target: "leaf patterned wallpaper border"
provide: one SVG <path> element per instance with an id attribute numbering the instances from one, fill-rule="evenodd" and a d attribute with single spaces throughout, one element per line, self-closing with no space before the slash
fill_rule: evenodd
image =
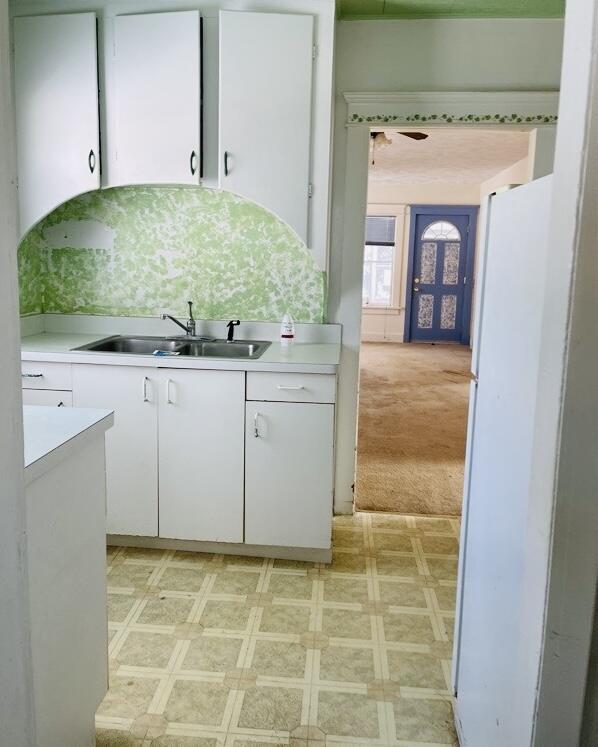
<path id="1" fill-rule="evenodd" d="M 73 313 L 124 316 L 157 316 L 163 312 L 185 315 L 187 299 L 194 300 L 196 317 L 208 319 L 239 318 L 249 320 L 277 321 L 288 311 L 300 322 L 323 322 L 325 314 L 325 277 L 305 245 L 290 227 L 264 208 L 230 193 L 204 187 L 116 187 L 79 196 L 56 209 L 26 236 L 19 247 L 19 279 L 22 314 L 43 313 Z"/>

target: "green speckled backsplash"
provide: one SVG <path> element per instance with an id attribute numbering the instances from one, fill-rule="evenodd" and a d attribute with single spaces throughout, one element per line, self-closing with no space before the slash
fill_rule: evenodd
<path id="1" fill-rule="evenodd" d="M 300 322 L 323 322 L 325 303 L 325 278 L 307 248 L 288 226 L 260 206 L 232 194 L 204 188 L 166 187 L 122 187 L 90 193 L 76 198 L 58 208 L 26 236 L 19 249 L 19 276 L 22 314 L 46 312 L 140 316 L 157 316 L 163 311 L 185 315 L 187 298 L 194 300 L 196 317 L 208 319 L 239 318 L 249 320 L 278 321 L 287 310 Z M 101 229 L 102 241 L 96 241 L 97 226 Z M 88 240 L 85 231 L 91 226 Z"/>

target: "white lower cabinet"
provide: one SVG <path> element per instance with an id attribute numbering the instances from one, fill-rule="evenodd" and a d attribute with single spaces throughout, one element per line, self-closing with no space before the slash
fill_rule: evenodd
<path id="1" fill-rule="evenodd" d="M 76 407 L 110 408 L 115 412 L 115 426 L 106 433 L 107 512 L 107 534 L 158 536 L 158 439 L 157 424 L 158 392 L 155 368 L 78 364 L 73 366 L 73 402 Z"/>
<path id="2" fill-rule="evenodd" d="M 250 544 L 329 549 L 331 542 L 333 486 L 334 405 L 290 402 L 246 402 L 245 542 Z"/>
<path id="3" fill-rule="evenodd" d="M 159 533 L 161 537 L 183 539 L 240 543 L 243 539 L 244 424 L 245 374 L 241 371 L 163 369 L 159 371 L 160 391 L 159 424 Z"/>
<path id="4" fill-rule="evenodd" d="M 72 407 L 72 392 L 70 391 L 31 389 L 24 388 L 22 392 L 24 406 L 25 405 L 57 406 Z"/>

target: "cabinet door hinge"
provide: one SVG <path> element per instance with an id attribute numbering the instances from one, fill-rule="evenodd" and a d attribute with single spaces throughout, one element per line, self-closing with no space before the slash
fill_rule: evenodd
<path id="1" fill-rule="evenodd" d="M 318 55 L 318 46 L 317 44 L 313 44 L 312 49 L 312 60 L 316 60 L 316 59 Z"/>
<path id="2" fill-rule="evenodd" d="M 311 198 L 313 195 L 313 184 L 311 183 L 308 184 L 307 192 L 308 198 Z"/>

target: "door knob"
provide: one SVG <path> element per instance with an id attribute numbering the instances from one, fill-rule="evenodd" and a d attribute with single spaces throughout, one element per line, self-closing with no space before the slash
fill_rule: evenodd
<path id="1" fill-rule="evenodd" d="M 413 292 L 420 292 L 420 288 L 417 286 L 416 285 L 413 289 Z"/>

